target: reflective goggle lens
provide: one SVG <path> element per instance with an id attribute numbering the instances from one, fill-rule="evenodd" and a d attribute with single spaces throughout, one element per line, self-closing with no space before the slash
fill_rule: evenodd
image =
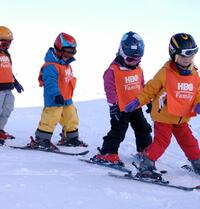
<path id="1" fill-rule="evenodd" d="M 120 54 L 123 58 L 124 60 L 130 63 L 132 62 L 139 63 L 141 59 L 141 57 L 138 57 L 134 56 L 136 57 L 132 57 L 125 55 L 125 54 L 121 47 L 120 47 L 119 51 L 120 49 Z"/>
<path id="2" fill-rule="evenodd" d="M 11 41 L 3 40 L 1 40 L 0 43 L 0 48 L 3 49 L 8 49 L 10 47 L 11 43 Z"/>
<path id="3" fill-rule="evenodd" d="M 72 55 L 76 54 L 76 48 L 63 48 L 62 52 L 63 50 L 63 53 L 72 54 L 74 54 Z"/>
<path id="4" fill-rule="evenodd" d="M 128 62 L 134 62 L 132 61 L 139 62 L 141 59 L 141 57 L 127 57 L 124 59 Z"/>
<path id="5" fill-rule="evenodd" d="M 181 51 L 180 55 L 188 57 L 195 55 L 198 51 L 198 47 L 191 49 L 187 49 L 181 50 Z"/>

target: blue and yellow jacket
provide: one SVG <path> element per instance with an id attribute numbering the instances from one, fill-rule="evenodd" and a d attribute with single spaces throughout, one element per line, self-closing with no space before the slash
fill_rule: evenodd
<path id="1" fill-rule="evenodd" d="M 73 103 L 72 99 L 73 93 L 76 83 L 76 79 L 73 75 L 73 72 L 70 63 L 76 59 L 72 58 L 66 62 L 64 60 L 57 58 L 53 51 L 54 49 L 50 47 L 46 54 L 45 58 L 45 62 L 40 71 L 39 78 L 38 78 L 40 85 L 40 86 L 44 88 L 44 106 L 46 107 L 61 106 L 63 105 L 55 104 L 55 96 L 59 95 L 61 94 L 65 100 L 65 102 L 64 106 L 69 105 Z"/>

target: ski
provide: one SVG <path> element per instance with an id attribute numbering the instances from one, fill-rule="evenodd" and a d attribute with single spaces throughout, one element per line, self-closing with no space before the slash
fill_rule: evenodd
<path id="1" fill-rule="evenodd" d="M 133 180 L 136 181 L 150 184 L 154 184 L 160 186 L 172 188 L 180 190 L 187 191 L 200 190 L 200 185 L 194 187 L 190 187 L 178 185 L 174 185 L 169 183 L 170 182 L 163 179 L 160 180 L 147 178 L 137 177 L 136 175 L 128 174 L 120 175 L 110 172 L 108 174 L 109 176 L 121 179 Z"/>
<path id="2" fill-rule="evenodd" d="M 63 155 L 74 156 L 78 156 L 85 155 L 89 153 L 89 150 L 84 151 L 75 153 L 71 152 L 66 152 L 55 150 L 54 152 L 53 150 L 41 149 L 42 148 L 33 149 L 29 147 L 25 146 L 7 146 L 14 149 L 27 150 L 36 151 L 47 152 L 57 154 Z"/>
<path id="3" fill-rule="evenodd" d="M 121 165 L 108 163 L 104 162 L 106 163 L 96 161 L 89 159 L 87 159 L 79 158 L 80 161 L 85 162 L 87 163 L 101 166 L 113 169 L 123 172 L 127 173 L 131 173 L 133 172 L 129 169 Z"/>

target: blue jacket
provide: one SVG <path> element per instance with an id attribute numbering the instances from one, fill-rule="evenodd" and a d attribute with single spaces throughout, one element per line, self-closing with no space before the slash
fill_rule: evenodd
<path id="1" fill-rule="evenodd" d="M 45 60 L 45 64 L 47 64 L 50 62 L 52 64 L 47 65 L 42 67 L 42 79 L 44 83 L 44 106 L 46 107 L 61 106 L 63 105 L 57 104 L 56 105 L 54 100 L 56 96 L 61 94 L 58 84 L 58 72 L 55 65 L 53 64 L 52 63 L 56 63 L 62 65 L 69 65 L 72 61 L 76 60 L 73 58 L 69 59 L 66 63 L 64 60 L 58 58 L 54 53 L 54 49 L 53 48 L 49 48 L 44 59 Z M 72 98 L 70 99 L 65 100 L 65 106 L 73 103 Z"/>

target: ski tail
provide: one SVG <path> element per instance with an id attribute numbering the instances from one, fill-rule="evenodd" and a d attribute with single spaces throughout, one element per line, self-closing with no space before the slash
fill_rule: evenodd
<path id="1" fill-rule="evenodd" d="M 200 185 L 194 186 L 195 187 L 190 187 L 179 185 L 174 185 L 170 183 L 170 182 L 163 179 L 161 180 L 153 179 L 138 177 L 135 175 L 130 174 L 120 175 L 110 172 L 107 174 L 112 177 L 120 179 L 124 179 L 136 181 L 143 183 L 158 185 L 159 186 L 171 188 L 180 190 L 187 191 L 200 190 Z"/>
<path id="2" fill-rule="evenodd" d="M 67 152 L 56 150 L 40 149 L 42 148 L 33 149 L 29 147 L 25 146 L 7 146 L 14 149 L 26 150 L 37 151 L 38 151 L 51 153 L 63 155 L 76 156 L 80 156 L 85 155 L 89 153 L 89 150 L 87 150 L 80 152 Z"/>

